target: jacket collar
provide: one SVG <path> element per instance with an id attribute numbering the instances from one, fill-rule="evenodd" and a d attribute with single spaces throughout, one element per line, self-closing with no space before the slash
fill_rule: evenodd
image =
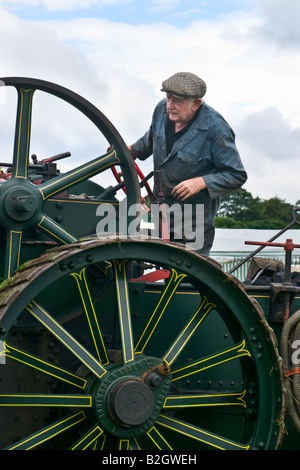
<path id="1" fill-rule="evenodd" d="M 209 107 L 202 101 L 199 114 L 196 120 L 192 124 L 183 136 L 176 141 L 169 155 L 165 159 L 162 163 L 162 165 L 168 161 L 182 148 L 186 145 L 197 136 L 199 130 L 208 130 L 209 126 Z M 166 112 L 165 118 L 167 121 L 168 117 Z"/>
<path id="2" fill-rule="evenodd" d="M 209 127 L 209 108 L 207 104 L 206 106 L 206 103 L 202 101 L 199 114 L 194 124 L 198 129 L 203 130 L 207 130 Z"/>

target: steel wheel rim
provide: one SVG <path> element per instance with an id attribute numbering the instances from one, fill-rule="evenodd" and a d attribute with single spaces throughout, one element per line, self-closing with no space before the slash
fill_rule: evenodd
<path id="1" fill-rule="evenodd" d="M 200 317 L 189 324 L 196 328 L 191 338 L 195 338 L 203 325 L 201 318 L 209 317 L 215 309 L 216 301 L 220 303 L 220 312 L 234 324 L 239 325 L 241 331 L 229 330 L 234 340 L 230 347 L 221 351 L 217 350 L 207 358 L 200 355 L 189 363 L 180 361 L 180 356 L 188 349 L 193 339 L 186 340 L 190 333 L 185 328 L 193 316 L 189 311 L 179 331 L 170 333 L 169 345 L 163 347 L 164 353 L 156 356 L 155 336 L 158 329 L 151 335 L 153 325 L 143 326 L 134 342 L 129 340 L 134 314 L 133 310 L 127 317 L 125 304 L 127 284 L 121 268 L 113 281 L 119 280 L 122 285 L 117 292 L 125 309 L 123 330 L 125 338 L 121 341 L 123 352 L 123 363 L 109 369 L 93 358 L 88 367 L 95 379 L 89 381 L 86 396 L 80 397 L 83 408 L 67 417 L 74 426 L 79 426 L 86 419 L 85 408 L 90 400 L 100 401 L 104 397 L 105 406 L 108 407 L 108 395 L 104 395 L 101 386 L 122 396 L 133 395 L 129 390 L 128 381 L 141 376 L 150 365 L 143 360 L 149 360 L 154 368 L 166 363 L 171 369 L 171 382 L 168 374 L 157 391 L 154 408 L 146 412 L 143 404 L 140 408 L 141 423 L 116 425 L 116 418 L 110 416 L 108 423 L 102 416 L 104 410 L 92 408 L 94 421 L 69 448 L 84 448 L 103 443 L 108 434 L 113 449 L 120 448 L 121 442 L 130 448 L 152 449 L 168 449 L 173 448 L 175 442 L 181 442 L 175 448 L 202 448 L 243 450 L 248 449 L 275 449 L 281 438 L 280 418 L 284 400 L 281 384 L 282 371 L 273 334 L 269 329 L 257 304 L 247 297 L 236 279 L 227 276 L 212 261 L 198 256 L 186 249 L 159 241 L 118 240 L 110 241 L 89 240 L 69 247 L 65 251 L 61 248 L 53 251 L 50 256 L 45 254 L 44 260 L 34 261 L 28 272 L 32 273 L 33 279 L 25 289 L 9 281 L 1 290 L 1 315 L 2 341 L 18 316 L 14 312 L 30 305 L 31 313 L 38 314 L 43 310 L 34 299 L 45 281 L 48 285 L 56 279 L 67 276 L 89 265 L 115 259 L 115 266 L 121 267 L 126 259 L 147 260 L 164 266 L 174 272 L 174 278 L 170 281 L 169 288 L 177 290 L 180 276 L 192 277 L 205 291 L 199 307 Z M 191 391 L 185 384 L 205 370 L 217 368 L 215 356 L 225 363 L 239 361 L 246 387 L 234 386 L 232 394 L 228 388 L 222 394 L 219 386 L 217 393 L 206 393 L 207 387 L 198 393 Z M 214 430 L 214 424 L 206 429 L 194 423 L 195 410 L 214 410 L 217 404 L 214 400 L 220 400 L 221 407 L 234 410 L 233 419 L 237 409 L 244 411 L 238 415 L 238 426 L 239 439 L 229 439 L 228 434 L 218 435 Z M 147 402 L 148 391 L 144 388 L 136 391 Z M 86 364 L 90 360 L 88 356 L 83 357 L 81 349 L 78 354 L 79 359 Z M 157 295 L 161 304 L 168 303 L 163 299 L 163 291 Z M 22 272 L 17 274 L 16 283 L 22 278 Z M 78 345 L 70 342 L 69 346 L 75 349 Z M 195 419 L 202 420 L 202 411 Z M 113 413 L 120 413 L 112 405 Z M 112 432 L 113 424 L 119 429 Z M 213 293 L 215 302 L 209 301 Z M 178 389 L 184 389 L 183 394 L 178 393 Z M 125 379 L 124 388 L 119 384 Z M 76 399 L 67 395 L 66 400 Z M 227 400 L 233 400 L 228 408 Z M 57 425 L 62 427 L 62 418 Z M 148 343 L 150 336 L 152 343 L 151 347 Z M 212 422 L 216 414 L 212 411 Z M 6 398 L 2 398 L 4 407 Z M 54 395 L 54 402 L 59 399 Z M 136 353 L 132 349 L 134 344 Z"/>

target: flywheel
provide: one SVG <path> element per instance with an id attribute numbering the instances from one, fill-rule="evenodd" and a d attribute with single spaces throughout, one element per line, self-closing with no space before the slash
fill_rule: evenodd
<path id="1" fill-rule="evenodd" d="M 198 255 L 183 246 L 152 239 L 144 240 L 123 238 L 102 240 L 92 238 L 66 246 L 57 247 L 20 268 L 15 275 L 3 284 L 0 293 L 0 322 L 3 345 L 1 372 L 0 416 L 1 421 L 0 444 L 2 449 L 39 449 L 168 450 L 261 450 L 276 449 L 281 439 L 282 411 L 284 407 L 281 361 L 278 355 L 276 341 L 257 303 L 246 295 L 242 286 L 236 278 L 226 275 L 213 260 Z"/>
<path id="2" fill-rule="evenodd" d="M 66 88 L 53 83 L 37 79 L 17 77 L 7 77 L 0 80 L 7 87 L 15 88 L 17 95 L 17 107 L 13 154 L 11 162 L 1 164 L 11 169 L 6 178 L 0 177 L 0 250 L 3 261 L 0 267 L 0 278 L 5 279 L 11 276 L 21 263 L 40 255 L 36 251 L 32 253 L 32 247 L 42 243 L 48 248 L 50 243 L 63 245 L 75 242 L 84 236 L 95 234 L 97 221 L 96 211 L 99 204 L 108 202 L 118 204 L 113 186 L 101 187 L 90 179 L 116 165 L 120 166 L 127 198 L 127 207 L 140 202 L 140 189 L 133 160 L 126 145 L 116 129 L 101 111 L 81 96 Z M 35 110 L 35 101 L 39 95 L 53 96 L 59 102 L 66 102 L 66 108 L 73 107 L 96 128 L 97 135 L 105 138 L 106 147 L 104 152 L 99 149 L 100 156 L 87 161 L 64 173 L 58 172 L 46 179 L 39 175 L 38 180 L 32 178 L 32 173 L 38 173 L 43 166 L 29 162 L 31 144 L 32 122 Z M 74 192 L 74 188 L 81 188 L 85 182 L 90 182 L 90 193 L 86 199 L 73 198 L 69 191 Z M 65 118 L 66 135 L 71 124 Z M 42 110 L 45 115 L 49 112 L 46 106 Z M 70 147 L 76 147 L 70 138 Z M 27 253 L 23 254 L 27 247 Z"/>

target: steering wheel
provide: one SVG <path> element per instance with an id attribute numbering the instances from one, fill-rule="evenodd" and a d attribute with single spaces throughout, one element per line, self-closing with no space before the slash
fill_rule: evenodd
<path id="1" fill-rule="evenodd" d="M 134 162 L 137 174 L 141 181 L 140 185 L 146 188 L 147 193 L 150 199 L 151 202 L 153 198 L 153 193 L 151 188 L 147 180 L 148 177 L 145 177 L 139 166 L 138 166 L 136 162 Z M 115 178 L 118 183 L 122 183 L 123 179 L 122 177 L 122 173 L 118 172 L 115 166 L 114 165 L 111 169 L 113 174 Z M 141 199 L 143 206 L 143 210 L 144 208 L 145 212 L 150 212 L 150 210 L 145 203 L 145 199 L 142 195 Z M 126 188 L 123 185 L 122 189 L 126 194 Z"/>

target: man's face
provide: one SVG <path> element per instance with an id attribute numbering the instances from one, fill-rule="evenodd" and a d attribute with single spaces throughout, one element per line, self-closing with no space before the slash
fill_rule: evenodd
<path id="1" fill-rule="evenodd" d="M 192 100 L 184 98 L 178 98 L 172 95 L 167 93 L 166 97 L 167 99 L 167 110 L 170 120 L 176 123 L 184 124 L 184 125 L 188 123 L 191 119 L 196 111 L 201 105 L 201 99 Z"/>

